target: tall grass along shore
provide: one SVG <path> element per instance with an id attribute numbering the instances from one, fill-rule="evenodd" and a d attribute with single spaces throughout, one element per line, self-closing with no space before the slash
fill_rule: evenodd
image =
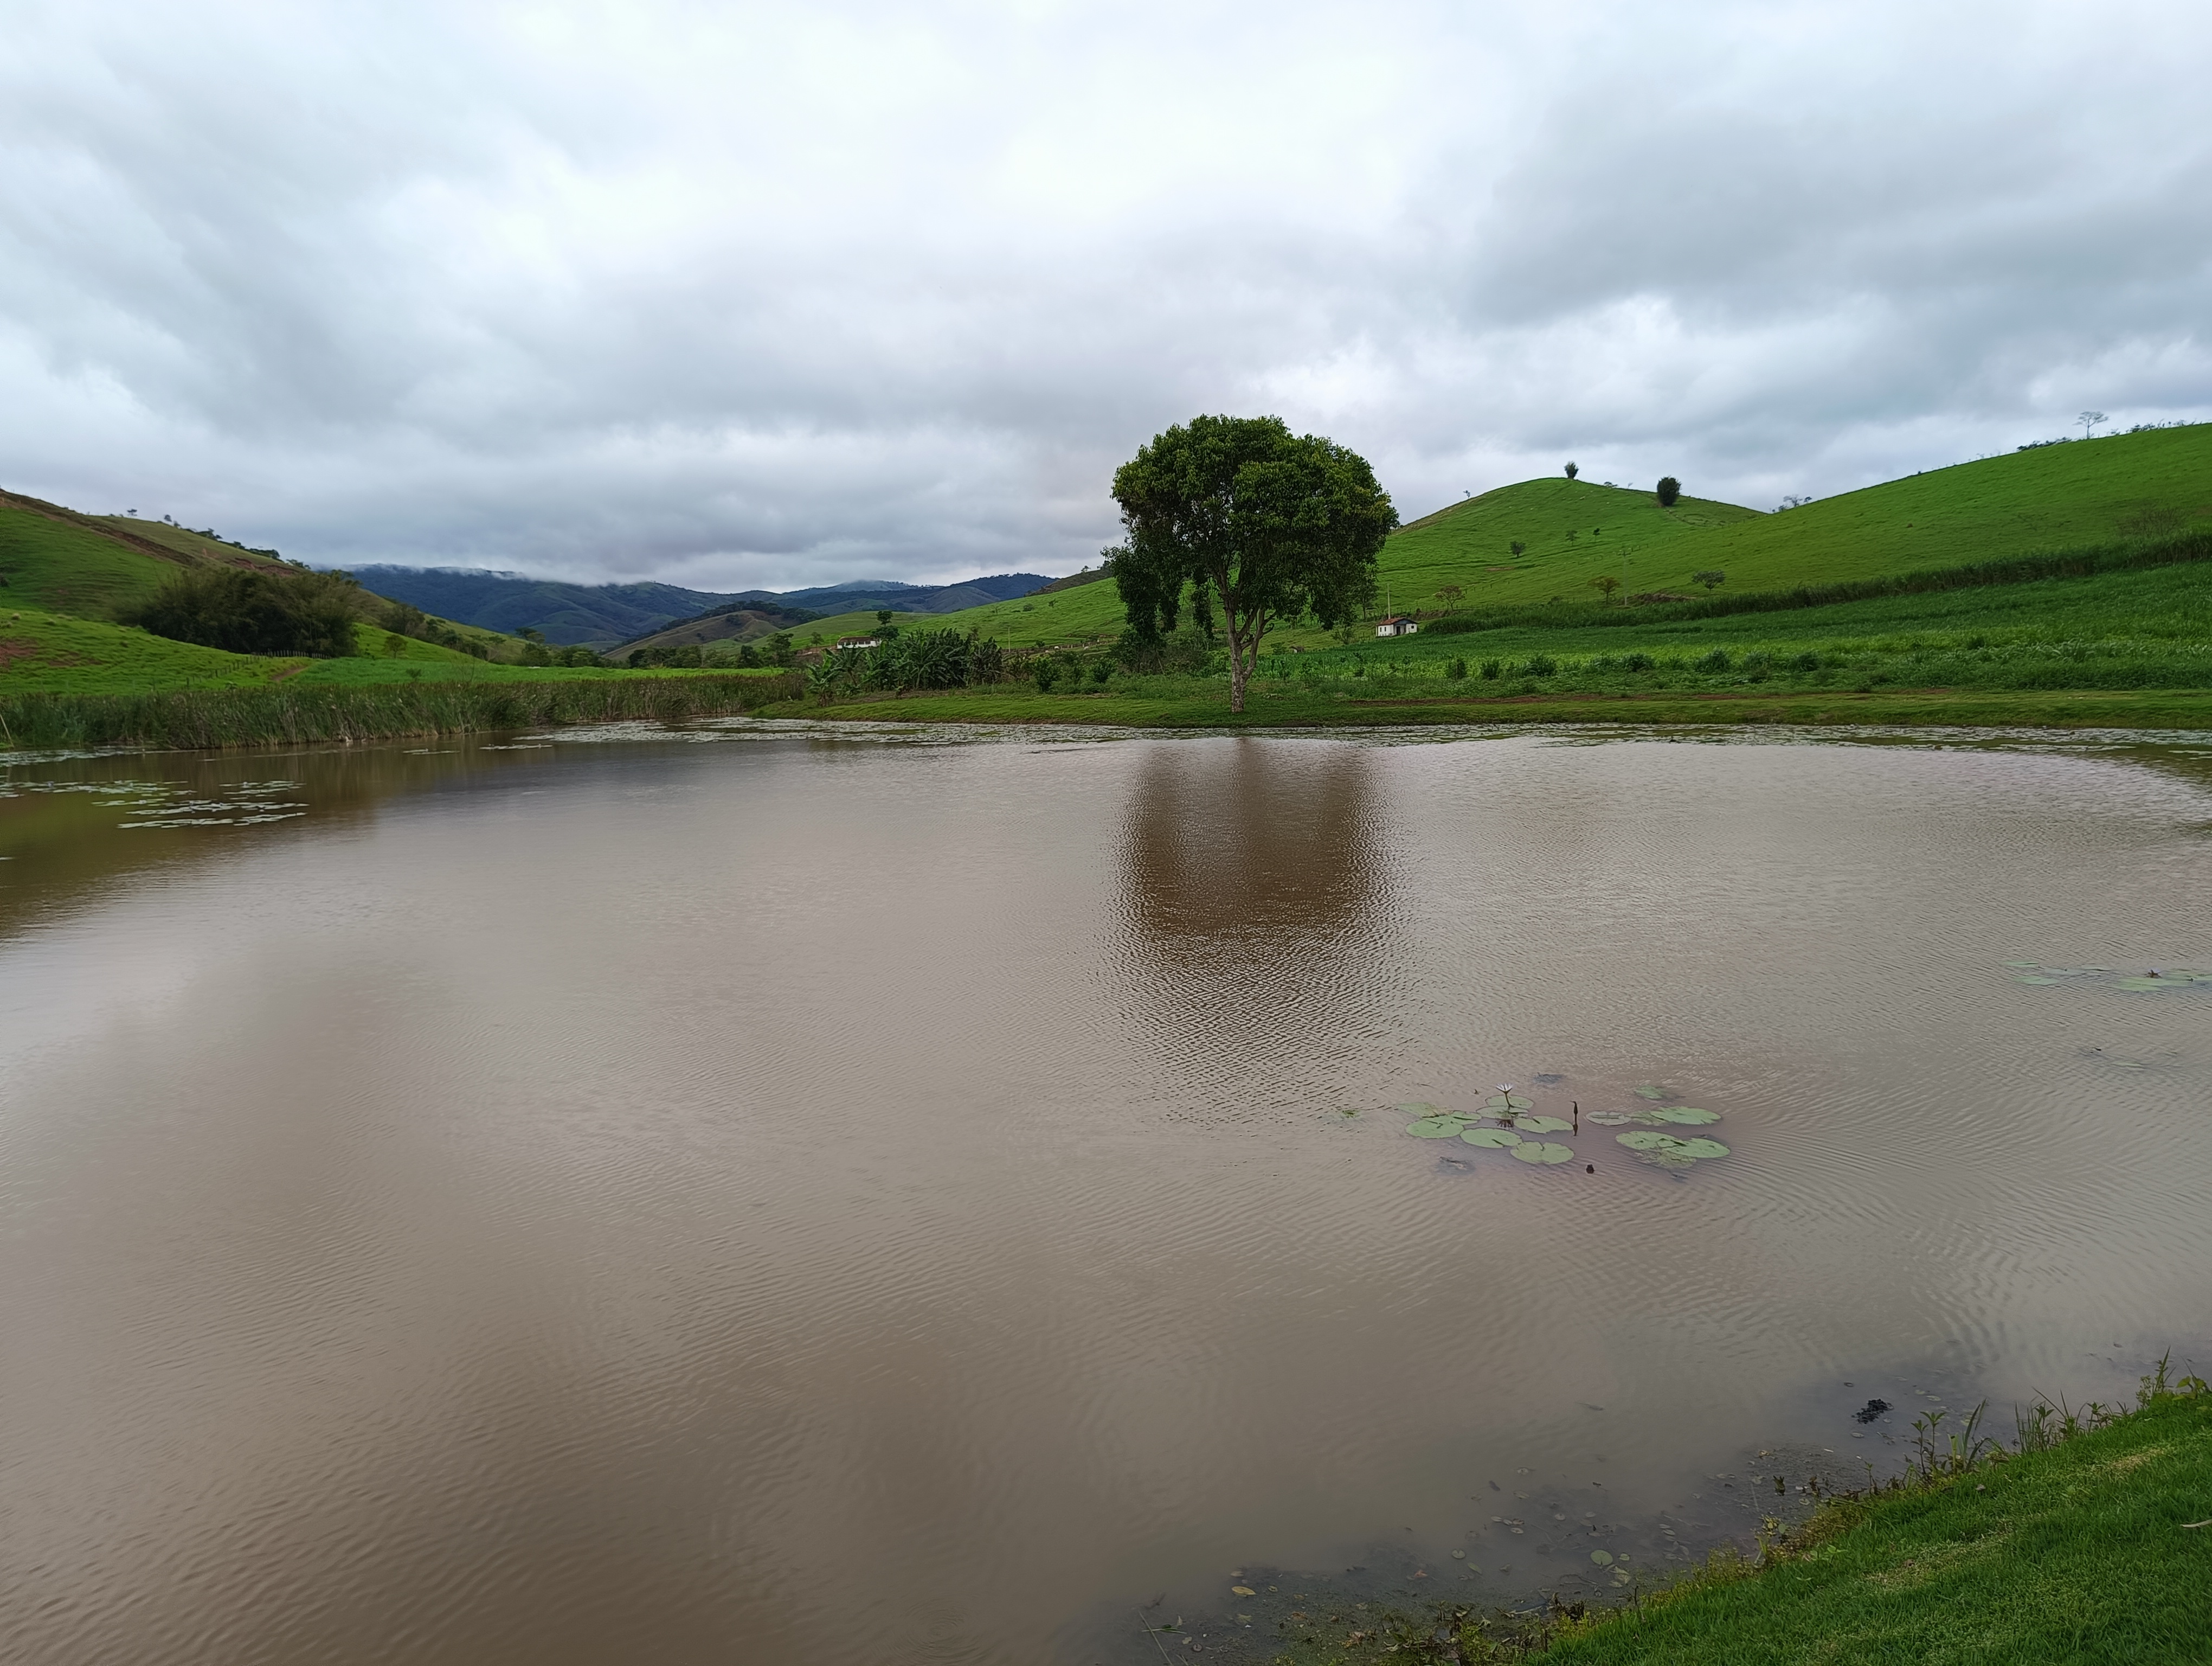
<path id="1" fill-rule="evenodd" d="M 801 696 L 804 679 L 796 672 L 778 677 L 622 677 L 488 683 L 455 680 L 346 686 L 283 685 L 115 695 L 35 693 L 0 698 L 0 745 L 40 748 L 121 745 L 155 748 L 198 748 L 454 735 L 555 725 L 635 720 L 675 721 L 735 714 Z"/>

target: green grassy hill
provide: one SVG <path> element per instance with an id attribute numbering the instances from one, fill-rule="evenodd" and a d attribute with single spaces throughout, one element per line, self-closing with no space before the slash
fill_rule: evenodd
<path id="1" fill-rule="evenodd" d="M 1662 510 L 1651 495 L 1589 482 L 1547 477 L 1499 488 L 1411 521 L 1388 540 L 1378 566 L 1394 608 L 1425 614 L 1577 601 L 1595 610 L 1607 605 L 1589 581 L 1603 575 L 1622 579 L 1622 593 L 1704 593 L 1691 575 L 1709 569 L 1726 574 L 1723 594 L 1891 575 L 2174 530 L 2212 517 L 2212 423 L 2050 446 L 1917 474 L 1772 514 L 1688 496 Z M 935 617 L 930 624 L 977 629 L 1010 646 L 1083 642 L 1119 634 L 1123 619 L 1114 585 L 1106 581 Z M 833 638 L 873 626 L 873 617 L 854 614 L 809 626 Z M 1284 644 L 1320 645 L 1324 635 L 1311 628 L 1279 634 Z M 1437 592 L 1455 584 L 1462 597 L 1440 600 Z"/>
<path id="2" fill-rule="evenodd" d="M 191 562 L 191 556 L 104 526 L 93 519 L 17 494 L 0 492 L 0 577 L 6 587 L 0 599 L 9 605 L 85 617 L 106 617 L 119 605 L 149 596 L 167 575 Z"/>
<path id="3" fill-rule="evenodd" d="M 9 608 L 0 615 L 0 690 L 5 692 L 128 693 L 154 687 L 187 690 L 266 685 L 299 673 L 308 660 L 244 655 L 160 638 L 138 629 L 40 610 Z"/>

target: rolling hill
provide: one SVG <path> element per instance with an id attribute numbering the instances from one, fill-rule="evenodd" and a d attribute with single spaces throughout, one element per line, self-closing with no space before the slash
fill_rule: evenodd
<path id="1" fill-rule="evenodd" d="M 283 566 L 276 557 L 155 522 L 133 521 L 125 517 L 92 517 L 27 496 L 0 490 L 0 603 L 84 617 L 105 617 L 117 607 L 149 595 L 167 575 L 184 567 L 214 562 L 245 567 Z"/>
<path id="2" fill-rule="evenodd" d="M 1605 575 L 1622 579 L 1621 596 L 1704 593 L 1692 574 L 1723 572 L 1722 594 L 1896 575 L 2168 531 L 2212 517 L 2212 424 L 2196 424 L 2048 445 L 1917 474 L 1773 514 L 1687 496 L 1662 510 L 1650 493 L 1554 477 L 1516 483 L 1451 505 L 1405 525 L 1385 543 L 1379 575 L 1395 609 L 1429 614 L 1565 602 L 1607 605 L 1589 581 Z M 1103 581 L 971 609 L 931 623 L 975 629 L 1014 647 L 1092 641 L 1118 635 L 1124 621 L 1115 587 Z M 872 616 L 838 615 L 808 627 L 834 635 L 872 624 Z M 1326 635 L 1310 626 L 1271 635 L 1270 641 L 1318 646 Z M 1460 599 L 1437 595 L 1455 584 Z"/>

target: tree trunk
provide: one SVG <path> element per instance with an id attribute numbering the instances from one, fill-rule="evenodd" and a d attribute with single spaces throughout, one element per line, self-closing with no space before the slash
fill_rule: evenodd
<path id="1" fill-rule="evenodd" d="M 1247 675 L 1243 648 L 1243 638 L 1235 612 L 1224 606 L 1224 621 L 1230 645 L 1231 710 L 1232 714 L 1242 714 L 1245 708 Z"/>

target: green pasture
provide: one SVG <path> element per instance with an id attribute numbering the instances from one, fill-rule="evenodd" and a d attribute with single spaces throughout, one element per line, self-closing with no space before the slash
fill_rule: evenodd
<path id="1" fill-rule="evenodd" d="M 2212 518 L 2212 423 L 2054 445 L 1935 470 L 1771 514 L 1687 496 L 1664 510 L 1650 493 L 1560 477 L 1504 486 L 1413 520 L 1387 540 L 1378 571 L 1391 608 L 1425 614 L 1562 603 L 1620 609 L 1635 594 L 1706 595 L 1692 574 L 1722 572 L 1721 595 L 1875 578 L 2166 532 Z M 1119 635 L 1123 619 L 1115 585 L 1104 581 L 942 616 L 901 616 L 900 623 L 977 629 L 1010 647 L 1081 643 Z M 873 614 L 854 614 L 810 624 L 799 635 L 857 634 L 874 627 Z M 1310 623 L 1270 637 L 1285 646 L 1322 647 L 1328 638 Z M 1610 604 L 1589 581 L 1601 575 L 1620 578 L 1622 586 Z M 1458 599 L 1437 595 L 1455 585 Z"/>
<path id="2" fill-rule="evenodd" d="M 1896 722 L 2203 728 L 2212 712 L 2212 562 L 1700 618 L 1631 617 L 1607 624 L 1527 624 L 1263 655 L 1244 721 L 1255 725 L 1492 721 Z M 1083 721 L 1212 725 L 1229 722 L 1225 673 L 1133 676 L 1095 651 L 1061 657 L 1054 691 L 1007 685 L 843 702 L 825 714 L 988 721 Z"/>
<path id="3" fill-rule="evenodd" d="M 82 522 L 57 519 L 16 502 L 0 501 L 0 623 L 18 608 L 36 608 L 46 612 L 106 617 L 121 605 L 144 599 L 179 566 L 118 541 Z"/>
<path id="4" fill-rule="evenodd" d="M 303 659 L 243 655 L 158 637 L 140 629 L 64 614 L 10 606 L 0 611 L 0 693 L 125 694 L 153 687 L 186 690 L 264 686 L 296 674 L 311 662 Z"/>

